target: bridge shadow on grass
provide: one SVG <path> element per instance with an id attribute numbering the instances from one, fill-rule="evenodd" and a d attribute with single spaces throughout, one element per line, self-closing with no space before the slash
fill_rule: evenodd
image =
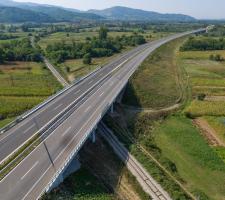
<path id="1" fill-rule="evenodd" d="M 125 91 L 122 99 L 122 103 L 128 106 L 132 106 L 134 107 L 141 108 L 142 106 L 140 100 L 137 95 L 135 90 L 131 82 L 129 81 L 125 89 Z"/>

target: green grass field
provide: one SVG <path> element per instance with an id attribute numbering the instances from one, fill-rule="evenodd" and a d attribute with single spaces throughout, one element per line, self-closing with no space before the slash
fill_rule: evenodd
<path id="1" fill-rule="evenodd" d="M 119 55 L 117 54 L 114 55 L 110 57 L 97 58 L 93 58 L 92 60 L 92 64 L 91 65 L 85 64 L 83 63 L 83 59 L 80 59 L 68 60 L 63 63 L 59 65 L 60 68 L 67 77 L 69 81 L 73 81 L 74 79 L 78 79 L 84 76 L 93 71 L 97 68 L 109 62 L 115 57 Z M 68 68 L 70 69 L 69 72 L 65 69 Z"/>
<path id="2" fill-rule="evenodd" d="M 198 94 L 203 93 L 210 96 L 210 95 L 217 96 L 221 95 L 225 95 L 224 89 L 225 85 L 225 63 L 223 62 L 218 62 L 209 60 L 210 55 L 214 55 L 219 54 L 223 57 L 225 57 L 225 51 L 189 51 L 187 52 L 180 52 L 179 55 L 179 64 L 184 67 L 188 74 L 190 78 L 190 83 L 192 88 L 193 94 L 193 96 L 197 96 Z"/>
<path id="3" fill-rule="evenodd" d="M 43 68 L 43 64 L 28 62 L 13 62 L 15 63 L 10 63 L 2 65 L 0 65 L 0 79 L 1 83 L 0 90 L 0 95 L 3 96 L 48 96 L 56 92 L 60 87 L 60 86 L 55 79 L 50 73 L 48 70 Z"/>
<path id="4" fill-rule="evenodd" d="M 166 107 L 175 104 L 179 99 L 181 95 L 180 89 L 179 76 L 179 70 L 176 64 L 176 56 L 178 48 L 182 43 L 185 39 L 185 38 L 173 41 L 163 46 L 158 49 L 151 55 L 146 59 L 133 76 L 128 85 L 125 96 L 122 103 L 132 106 L 148 108 L 157 108 Z"/>
<path id="5" fill-rule="evenodd" d="M 0 127 L 4 126 L 6 123 L 11 121 L 11 119 L 21 114 L 25 111 L 30 109 L 41 102 L 49 96 L 53 94 L 61 88 L 61 85 L 57 81 L 45 67 L 41 63 L 27 62 L 11 62 L 6 64 L 0 65 L 0 83 L 1 81 L 0 90 L 0 118 L 4 121 L 0 121 Z"/>
<path id="6" fill-rule="evenodd" d="M 180 175 L 185 181 L 188 188 L 192 191 L 198 190 L 204 192 L 210 199 L 225 200 L 225 165 L 223 161 L 218 156 L 214 151 L 206 142 L 199 133 L 199 131 L 193 126 L 191 121 L 187 118 L 178 116 L 179 117 L 170 117 L 164 122 L 155 127 L 153 133 L 155 137 L 157 145 L 162 151 L 163 156 L 164 155 L 176 164 L 178 171 Z"/>
<path id="7" fill-rule="evenodd" d="M 189 116 L 192 117 L 211 116 L 225 116 L 225 102 L 217 102 L 203 101 L 193 100 L 190 105 L 186 108 L 184 112 Z"/>
<path id="8" fill-rule="evenodd" d="M 200 94 L 204 94 L 208 96 L 225 96 L 225 62 L 219 62 L 209 60 L 210 55 L 214 55 L 219 54 L 223 57 L 225 56 L 225 51 L 189 51 L 187 52 L 180 52 L 178 57 L 179 63 L 186 70 L 189 77 L 189 82 L 192 89 L 192 96 L 195 97 L 199 96 Z M 225 107 L 225 102 L 221 101 L 222 102 L 199 101 L 195 100 L 185 109 L 186 114 L 191 117 L 210 116 L 225 116 L 224 105 Z"/>

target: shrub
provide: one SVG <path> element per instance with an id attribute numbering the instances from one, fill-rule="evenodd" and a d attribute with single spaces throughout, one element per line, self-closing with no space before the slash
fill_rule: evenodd
<path id="1" fill-rule="evenodd" d="M 200 93 L 199 95 L 198 93 L 197 99 L 201 101 L 205 101 L 204 100 L 206 96 L 204 93 Z"/>
<path id="2" fill-rule="evenodd" d="M 85 64 L 89 64 L 90 65 L 92 61 L 91 55 L 88 53 L 89 54 L 85 54 L 83 58 L 83 63 Z"/>

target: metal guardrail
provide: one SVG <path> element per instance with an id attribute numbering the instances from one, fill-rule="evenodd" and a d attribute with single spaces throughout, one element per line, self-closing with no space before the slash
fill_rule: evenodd
<path id="1" fill-rule="evenodd" d="M 30 110 L 19 116 L 13 121 L 2 128 L 0 130 L 0 135 L 4 134 L 4 133 L 12 128 L 16 125 L 21 122 L 28 117 L 45 106 L 46 105 L 51 102 L 64 93 L 73 87 L 80 83 L 94 74 L 99 71 L 102 67 L 98 67 L 98 68 L 88 74 L 80 79 L 77 80 L 73 82 L 70 86 L 66 87 L 60 91 L 46 99 L 45 101 L 40 104 L 36 106 Z"/>

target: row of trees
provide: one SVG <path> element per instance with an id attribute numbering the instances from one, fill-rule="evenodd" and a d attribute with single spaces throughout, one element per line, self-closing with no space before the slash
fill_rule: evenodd
<path id="1" fill-rule="evenodd" d="M 46 51 L 47 56 L 52 59 L 56 62 L 59 63 L 63 62 L 67 59 L 75 59 L 84 58 L 85 60 L 84 62 L 90 61 L 91 58 L 96 57 L 100 57 L 111 56 L 115 53 L 117 53 L 121 51 L 125 46 L 134 46 L 138 45 L 143 44 L 146 42 L 144 37 L 140 35 L 136 34 L 134 34 L 130 36 L 126 36 L 118 37 L 114 38 L 108 37 L 108 32 L 107 28 L 103 27 L 101 27 L 98 37 L 88 38 L 86 38 L 86 41 L 82 43 L 80 42 L 75 43 L 77 42 L 72 41 L 71 45 L 64 42 L 63 42 L 51 44 L 47 46 Z"/>
<path id="2" fill-rule="evenodd" d="M 6 34 L 0 33 L 0 40 L 5 40 L 18 38 L 19 37 L 11 34 Z"/>
<path id="3" fill-rule="evenodd" d="M 212 38 L 203 37 L 199 38 L 190 37 L 186 43 L 179 49 L 182 51 L 189 51 L 193 50 L 194 51 L 198 50 L 202 51 L 211 50 L 225 50 L 225 39 L 221 38 L 220 39 Z"/>
<path id="4" fill-rule="evenodd" d="M 0 63 L 4 63 L 6 61 L 33 61 L 38 62 L 42 60 L 39 50 L 32 48 L 30 41 L 28 38 L 24 38 L 26 39 L 18 40 L 14 40 L 7 42 L 1 43 L 0 46 Z"/>
<path id="5" fill-rule="evenodd" d="M 212 37 L 224 37 L 225 35 L 225 26 L 223 25 L 216 25 L 214 28 L 207 33 L 206 32 L 205 36 Z"/>

